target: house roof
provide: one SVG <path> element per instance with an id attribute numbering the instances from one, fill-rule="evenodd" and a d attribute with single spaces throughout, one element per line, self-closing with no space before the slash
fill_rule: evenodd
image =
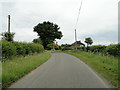
<path id="1" fill-rule="evenodd" d="M 70 45 L 74 46 L 78 45 L 77 46 L 81 45 L 85 46 L 86 45 L 80 42 L 82 41 L 77 41 L 72 44 Z"/>

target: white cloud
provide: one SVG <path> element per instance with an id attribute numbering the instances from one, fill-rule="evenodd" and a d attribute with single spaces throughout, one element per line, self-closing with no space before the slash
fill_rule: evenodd
<path id="1" fill-rule="evenodd" d="M 29 42 L 32 42 L 34 40 L 32 39 L 38 38 L 37 33 L 36 33 L 32 31 L 28 28 L 26 28 L 20 29 L 18 28 L 14 31 L 12 32 L 15 32 L 15 39 L 14 37 L 15 41 Z"/>
<path id="2" fill-rule="evenodd" d="M 16 33 L 15 38 L 15 40 L 25 41 L 29 42 L 33 40 L 33 39 L 37 37 L 37 33 L 36 35 L 34 31 L 33 33 L 33 27 L 39 23 L 41 23 L 44 21 L 50 21 L 59 25 L 62 28 L 60 29 L 63 33 L 64 37 L 60 40 L 58 40 L 59 42 L 59 44 L 66 43 L 73 43 L 74 41 L 74 29 L 78 13 L 78 11 L 80 4 L 81 1 L 79 0 L 18 0 L 11 2 L 10 0 L 6 0 L 7 2 L 2 6 L 3 8 L 3 12 L 2 19 L 3 17 L 2 23 L 3 31 L 6 31 L 7 29 L 7 15 L 10 14 L 11 14 L 11 30 Z M 101 38 L 101 33 L 108 32 L 113 32 L 113 30 L 116 34 L 118 29 L 117 27 L 118 23 L 118 0 L 83 0 L 83 3 L 79 20 L 77 27 L 77 32 L 78 40 L 80 40 L 83 42 L 85 37 L 90 36 L 94 39 L 96 39 L 95 42 L 98 43 L 103 42 L 107 42 L 111 43 L 111 41 L 109 38 L 104 41 L 102 40 L 98 42 L 97 39 Z M 117 37 L 113 37 L 115 36 L 111 37 L 115 39 L 112 40 L 116 40 L 113 42 L 117 42 Z M 4 2 L 6 1 L 1 1 Z"/>

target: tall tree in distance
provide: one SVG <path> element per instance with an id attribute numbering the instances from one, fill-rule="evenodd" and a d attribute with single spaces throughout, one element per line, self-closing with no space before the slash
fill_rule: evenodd
<path id="1" fill-rule="evenodd" d="M 85 38 L 85 42 L 87 45 L 87 52 L 88 50 L 88 46 L 91 45 L 92 45 L 93 41 L 91 38 L 92 37 L 87 37 L 89 38 Z"/>
<path id="2" fill-rule="evenodd" d="M 92 37 L 87 37 L 89 38 L 85 38 L 85 43 L 87 43 L 87 46 L 92 45 L 93 41 L 91 38 Z"/>
<path id="3" fill-rule="evenodd" d="M 34 32 L 37 32 L 39 37 L 42 41 L 44 48 L 46 48 L 48 44 L 54 43 L 52 42 L 56 39 L 61 39 L 62 35 L 63 36 L 61 31 L 57 31 L 61 28 L 57 26 L 59 25 L 55 24 L 54 24 L 48 21 L 46 23 L 46 21 L 42 23 L 40 23 L 36 26 L 34 28 Z"/>

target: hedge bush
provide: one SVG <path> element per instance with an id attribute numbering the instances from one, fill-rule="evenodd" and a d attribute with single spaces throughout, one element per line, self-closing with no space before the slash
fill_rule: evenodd
<path id="1" fill-rule="evenodd" d="M 89 47 L 89 51 L 90 51 L 94 53 L 100 53 L 106 55 L 119 56 L 120 56 L 120 52 L 119 45 L 117 44 L 112 44 L 108 46 L 101 45 L 97 45 L 91 46 Z"/>
<path id="2" fill-rule="evenodd" d="M 7 58 L 11 57 L 12 56 L 16 55 L 17 52 L 16 49 L 15 45 L 13 43 L 6 41 L 3 40 L 2 43 L 2 57 Z"/>
<path id="3" fill-rule="evenodd" d="M 93 45 L 95 46 L 91 46 L 89 49 L 90 51 L 94 53 L 99 53 L 97 52 L 102 53 L 106 53 L 106 46 L 102 45 Z"/>
<path id="4" fill-rule="evenodd" d="M 44 51 L 44 49 L 42 45 L 40 44 L 30 43 L 16 42 L 10 42 L 3 40 L 2 41 L 2 57 L 4 58 L 8 58 L 16 55 L 20 55 L 24 56 L 30 54 L 36 53 L 40 53 Z"/>
<path id="5" fill-rule="evenodd" d="M 109 45 L 106 49 L 106 50 L 108 53 L 109 54 L 115 56 L 119 56 L 120 54 L 120 49 L 118 44 L 113 44 L 115 45 Z"/>
<path id="6" fill-rule="evenodd" d="M 75 50 L 77 48 L 77 50 L 85 51 L 89 50 L 88 51 L 96 54 L 109 55 L 116 56 L 120 57 L 120 44 L 112 44 L 108 46 L 102 45 L 95 45 L 87 47 L 73 47 L 68 46 L 66 47 L 67 46 L 61 47 L 61 50 Z"/>
<path id="7" fill-rule="evenodd" d="M 62 51 L 67 50 L 74 50 L 73 47 L 61 47 L 61 49 Z"/>
<path id="8" fill-rule="evenodd" d="M 29 44 L 25 43 L 24 43 L 23 47 L 25 50 L 25 54 L 28 55 L 28 54 L 32 53 L 31 49 Z"/>
<path id="9" fill-rule="evenodd" d="M 12 42 L 15 46 L 17 51 L 17 55 L 21 55 L 25 56 L 26 51 L 24 47 L 24 44 L 20 42 Z"/>

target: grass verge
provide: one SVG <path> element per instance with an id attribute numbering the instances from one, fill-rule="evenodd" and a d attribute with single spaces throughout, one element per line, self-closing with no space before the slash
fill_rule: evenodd
<path id="1" fill-rule="evenodd" d="M 92 53 L 80 51 L 62 51 L 65 53 L 70 54 L 78 58 L 87 64 L 96 71 L 107 80 L 113 85 L 116 87 L 118 87 L 118 58 L 117 58 L 110 56 L 105 56 L 97 55 Z"/>
<path id="2" fill-rule="evenodd" d="M 9 85 L 17 80 L 23 76 L 36 68 L 42 64 L 46 61 L 51 57 L 51 53 L 47 52 L 43 52 L 45 53 L 30 55 L 32 56 L 22 57 L 14 57 L 13 59 L 3 62 L 2 63 L 2 87 L 3 89 L 9 86 Z"/>
<path id="3" fill-rule="evenodd" d="M 2 65 L 0 60 L 0 90 L 2 89 Z"/>

